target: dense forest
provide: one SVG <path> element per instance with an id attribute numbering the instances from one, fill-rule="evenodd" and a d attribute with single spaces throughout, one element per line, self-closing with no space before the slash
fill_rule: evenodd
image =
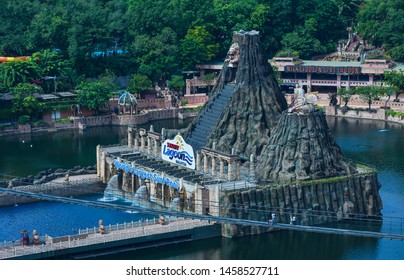
<path id="1" fill-rule="evenodd" d="M 122 76 L 136 73 L 144 75 L 154 82 L 162 77 L 167 78 L 186 70 L 193 70 L 196 64 L 218 59 L 223 59 L 230 44 L 233 30 L 259 30 L 268 58 L 285 49 L 297 53 L 302 58 L 307 59 L 313 56 L 334 51 L 338 40 L 348 38 L 347 28 L 351 27 L 370 43 L 378 47 L 383 47 L 393 59 L 404 60 L 404 0 L 398 0 L 152 0 L 1 0 L 0 19 L 0 56 L 16 56 L 31 55 L 39 51 L 56 50 L 64 59 L 69 61 L 70 69 L 78 76 L 97 77 L 107 70 L 118 76 Z"/>

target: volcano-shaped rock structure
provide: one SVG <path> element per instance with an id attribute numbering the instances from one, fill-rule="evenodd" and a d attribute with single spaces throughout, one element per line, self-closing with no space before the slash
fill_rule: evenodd
<path id="1" fill-rule="evenodd" d="M 351 174 L 356 172 L 344 158 L 339 147 L 335 142 L 333 137 L 329 130 L 324 114 L 320 111 L 315 109 L 310 112 L 303 114 L 295 112 L 291 113 L 285 111 L 282 115 L 277 126 L 272 132 L 269 142 L 258 159 L 257 166 L 261 179 L 265 180 L 284 181 L 291 181 L 313 179 L 346 175 Z"/>
<path id="2" fill-rule="evenodd" d="M 229 154 L 233 148 L 236 154 L 247 157 L 251 154 L 259 155 L 265 144 L 269 141 L 270 132 L 277 122 L 283 110 L 287 109 L 287 103 L 279 88 L 272 69 L 262 49 L 258 32 L 254 31 L 246 32 L 241 31 L 233 33 L 233 41 L 216 85 L 212 92 L 211 96 L 199 115 L 191 125 L 186 135 L 186 141 L 191 144 L 200 138 L 196 149 L 206 146 L 212 149 L 215 144 L 215 149 Z M 229 90 L 233 91 L 222 100 L 223 104 L 220 111 L 216 111 L 216 118 L 209 116 L 205 117 L 208 108 L 214 107 L 218 95 L 227 94 Z M 233 57 L 236 52 L 237 60 Z"/>

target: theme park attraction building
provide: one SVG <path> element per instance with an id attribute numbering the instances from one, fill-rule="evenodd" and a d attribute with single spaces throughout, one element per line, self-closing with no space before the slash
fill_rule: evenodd
<path id="1" fill-rule="evenodd" d="M 233 41 L 209 99 L 186 131 L 175 135 L 164 130 L 160 132 L 129 127 L 127 146 L 97 147 L 97 174 L 108 184 L 107 191 L 137 201 L 155 208 L 160 206 L 163 211 L 175 211 L 243 220 L 267 221 L 275 214 L 279 223 L 288 223 L 293 216 L 300 225 L 311 225 L 364 216 L 379 218 L 382 207 L 376 170 L 352 163 L 345 159 L 330 133 L 323 113 L 316 108 L 300 86 L 295 107 L 289 110 L 285 99 L 278 86 L 272 69 L 263 55 L 258 32 L 234 32 Z M 231 237 L 255 234 L 272 230 L 268 228 L 222 224 L 222 235 Z"/>
<path id="2" fill-rule="evenodd" d="M 275 67 L 280 74 L 282 92 L 293 93 L 293 88 L 297 85 L 301 85 L 307 92 L 316 91 L 323 93 L 336 92 L 338 88 L 352 88 L 362 86 L 369 86 L 374 85 L 379 86 L 383 86 L 383 73 L 386 71 L 397 71 L 404 70 L 404 63 L 395 62 L 389 59 L 367 59 L 363 62 L 351 61 L 335 61 L 301 60 L 295 57 L 275 57 L 268 62 Z M 186 94 L 190 94 L 198 92 L 198 88 L 206 87 L 206 83 L 199 79 L 188 79 L 186 85 Z M 219 62 L 210 64 L 198 65 L 196 67 L 200 72 L 202 77 L 205 73 L 212 72 L 219 72 L 222 68 L 223 64 Z"/>

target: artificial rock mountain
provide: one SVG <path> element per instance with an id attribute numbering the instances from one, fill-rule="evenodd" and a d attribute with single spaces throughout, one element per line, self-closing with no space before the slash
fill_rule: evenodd
<path id="1" fill-rule="evenodd" d="M 261 47 L 260 38 L 258 32 L 254 31 L 246 32 L 240 31 L 233 34 L 233 44 L 237 44 L 239 48 L 239 59 L 235 75 L 235 80 L 231 81 L 231 71 L 230 62 L 226 61 L 218 78 L 217 83 L 206 105 L 204 106 L 212 106 L 212 100 L 226 85 L 230 83 L 234 84 L 232 95 L 227 105 L 223 110 L 220 118 L 216 124 L 212 129 L 206 140 L 205 146 L 209 148 L 213 148 L 215 142 L 215 149 L 228 154 L 233 148 L 235 153 L 248 158 L 250 154 L 259 155 L 269 139 L 270 132 L 276 124 L 283 110 L 287 109 L 287 105 L 286 100 L 282 94 L 275 78 L 274 73 Z M 191 126 L 198 122 L 200 116 L 199 115 Z M 205 111 L 202 109 L 201 114 Z"/>
<path id="2" fill-rule="evenodd" d="M 284 111 L 277 125 L 272 132 L 268 145 L 265 146 L 261 155 L 258 159 L 257 170 L 260 170 L 260 178 L 265 180 L 278 181 L 290 181 L 314 179 L 347 175 L 352 174 L 356 172 L 344 158 L 339 147 L 335 142 L 332 135 L 329 130 L 326 120 L 323 113 L 314 108 L 311 112 L 304 114 L 300 114 L 296 112 L 291 113 Z"/>

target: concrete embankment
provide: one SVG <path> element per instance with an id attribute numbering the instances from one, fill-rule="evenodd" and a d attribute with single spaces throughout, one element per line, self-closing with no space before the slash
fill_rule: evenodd
<path id="1" fill-rule="evenodd" d="M 59 196 L 66 197 L 89 194 L 98 193 L 102 193 L 105 188 L 105 184 L 103 184 L 96 174 L 86 174 L 84 175 L 78 175 L 69 177 L 69 181 L 67 183 L 64 178 L 65 177 L 55 179 L 49 182 L 39 184 L 23 185 L 15 187 L 12 187 L 13 189 L 28 192 L 39 193 L 43 193 L 49 195 Z M 30 197 L 16 196 L 6 194 L 0 194 L 0 206 L 6 206 L 18 204 L 34 202 L 39 200 Z"/>
<path id="2" fill-rule="evenodd" d="M 33 128 L 30 124 L 22 125 L 15 129 L 10 129 L 0 130 L 0 136 L 4 136 L 40 132 L 52 132 L 60 130 L 73 129 L 84 129 L 88 127 L 93 127 L 110 125 L 125 126 L 131 125 L 132 126 L 145 124 L 151 121 L 157 120 L 174 119 L 178 118 L 183 119 L 189 117 L 193 117 L 197 114 L 198 110 L 193 110 L 187 111 L 186 108 L 169 108 L 165 109 L 157 109 L 149 110 L 137 115 L 119 115 L 113 114 L 96 116 L 82 117 L 83 118 L 76 117 L 71 122 L 65 123 L 56 123 L 52 124 L 52 127 L 38 128 Z"/>
<path id="3" fill-rule="evenodd" d="M 302 182 L 294 184 L 270 185 L 248 190 L 223 192 L 220 203 L 222 215 L 233 218 L 267 221 L 271 218 L 272 213 L 276 214 L 277 223 L 289 223 L 291 217 L 296 217 L 298 225 L 313 225 L 353 218 L 357 216 L 378 216 L 383 206 L 378 191 L 380 187 L 376 172 L 369 173 L 330 179 L 322 181 Z M 258 234 L 270 230 L 269 228 L 242 226 L 224 224 L 222 231 L 223 236 L 231 237 Z"/>

